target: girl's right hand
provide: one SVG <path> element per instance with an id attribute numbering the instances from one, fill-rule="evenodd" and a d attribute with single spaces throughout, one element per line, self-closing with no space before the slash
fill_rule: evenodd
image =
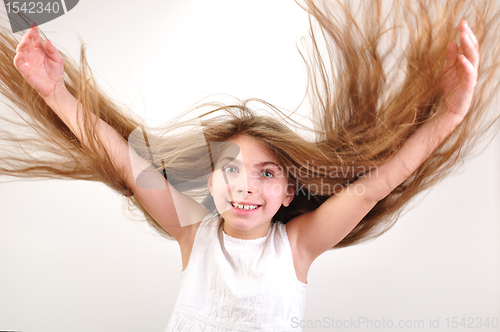
<path id="1" fill-rule="evenodd" d="M 16 50 L 17 53 L 14 59 L 14 65 L 27 81 L 44 99 L 52 97 L 64 90 L 65 90 L 63 61 L 61 56 L 57 50 L 48 39 L 42 42 L 37 26 L 30 29 L 23 37 Z"/>

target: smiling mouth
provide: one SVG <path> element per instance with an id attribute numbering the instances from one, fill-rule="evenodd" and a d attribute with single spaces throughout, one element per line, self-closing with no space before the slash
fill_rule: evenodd
<path id="1" fill-rule="evenodd" d="M 230 203 L 233 207 L 234 208 L 240 210 L 254 210 L 260 207 L 262 205 L 254 205 L 246 204 L 242 204 L 231 202 Z"/>

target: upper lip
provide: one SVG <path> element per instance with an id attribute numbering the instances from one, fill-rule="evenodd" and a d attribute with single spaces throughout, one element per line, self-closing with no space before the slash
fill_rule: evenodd
<path id="1" fill-rule="evenodd" d="M 256 206 L 261 205 L 261 204 L 249 202 L 238 202 L 240 203 L 230 201 L 231 203 L 245 205 L 254 205 Z"/>

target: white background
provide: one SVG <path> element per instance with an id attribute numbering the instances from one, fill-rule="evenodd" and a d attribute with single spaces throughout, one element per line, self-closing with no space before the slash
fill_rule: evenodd
<path id="1" fill-rule="evenodd" d="M 121 198 L 101 184 L 71 181 L 27 181 L 0 184 L 0 330 L 15 330 L 43 332 L 66 331 L 164 331 L 172 311 L 178 291 L 181 262 L 177 243 L 160 238 L 142 224 L 126 217 Z M 165 1 L 82 0 L 71 12 L 40 27 L 56 45 L 77 57 L 81 38 L 87 45 L 88 58 L 95 74 L 112 96 L 154 124 L 159 124 L 174 116 L 208 93 L 228 93 L 240 98 L 257 97 L 286 108 L 294 108 L 300 101 L 305 88 L 304 68 L 296 47 L 297 38 L 307 32 L 307 15 L 292 1 L 201 1 L 197 0 Z M 422 320 L 426 331 L 439 317 L 439 331 L 472 331 L 468 328 L 447 329 L 447 318 L 475 318 L 500 317 L 500 140 L 498 136 L 488 148 L 426 194 L 418 197 L 416 207 L 402 216 L 395 227 L 383 236 L 370 243 L 325 253 L 313 265 L 310 271 L 305 320 L 356 320 L 360 317 L 371 320 L 375 327 L 358 326 L 361 331 L 385 331 L 377 324 L 390 320 L 395 326 L 401 319 L 410 328 L 415 320 Z M 336 331 L 353 331 L 344 325 Z"/>

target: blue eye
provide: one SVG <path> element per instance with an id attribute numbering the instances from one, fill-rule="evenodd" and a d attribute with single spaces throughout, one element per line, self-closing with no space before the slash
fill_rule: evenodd
<path id="1" fill-rule="evenodd" d="M 236 167 L 232 166 L 226 166 L 222 169 L 226 172 L 229 173 L 238 173 L 238 169 Z"/>

